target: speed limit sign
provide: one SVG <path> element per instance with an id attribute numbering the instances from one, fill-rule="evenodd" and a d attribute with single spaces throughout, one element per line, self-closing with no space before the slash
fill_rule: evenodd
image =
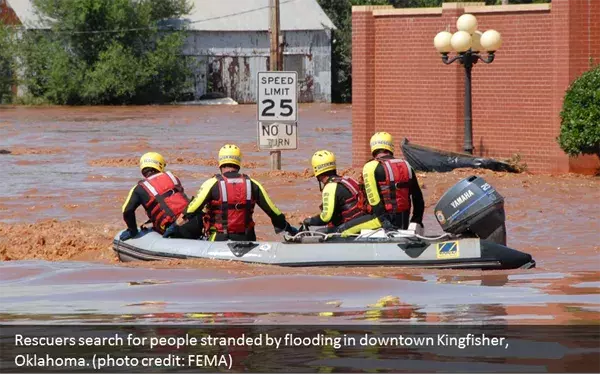
<path id="1" fill-rule="evenodd" d="M 257 104 L 258 112 L 258 122 L 274 121 L 283 122 L 297 122 L 297 72 L 293 71 L 267 71 L 265 72 L 258 72 L 258 100 Z"/>

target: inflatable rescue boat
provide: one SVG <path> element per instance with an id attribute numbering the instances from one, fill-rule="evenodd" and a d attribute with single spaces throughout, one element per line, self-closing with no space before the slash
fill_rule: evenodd
<path id="1" fill-rule="evenodd" d="M 433 268 L 508 269 L 536 267 L 531 254 L 524 253 L 506 246 L 504 199 L 495 189 L 480 177 L 472 176 L 462 180 L 445 193 L 435 207 L 435 217 L 445 233 L 435 237 L 424 236 L 408 230 L 366 230 L 354 236 L 344 238 L 338 233 L 327 234 L 316 231 L 302 231 L 294 236 L 284 235 L 282 242 L 262 241 L 214 241 L 165 238 L 151 229 L 142 230 L 136 237 L 125 241 L 119 240 L 120 232 L 114 237 L 113 248 L 122 262 L 202 258 L 297 267 L 320 266 L 403 266 Z"/>

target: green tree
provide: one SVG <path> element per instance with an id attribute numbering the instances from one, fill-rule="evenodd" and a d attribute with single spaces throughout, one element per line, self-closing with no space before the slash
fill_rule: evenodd
<path id="1" fill-rule="evenodd" d="M 332 30 L 332 49 L 331 53 L 332 63 L 332 101 L 337 102 L 348 102 L 351 94 L 351 71 L 350 67 L 351 59 L 351 7 L 350 0 L 318 0 L 320 5 L 338 30 Z"/>
<path id="2" fill-rule="evenodd" d="M 596 154 L 600 158 L 600 65 L 586 72 L 574 81 L 568 89 L 565 96 L 561 113 L 561 129 L 560 134 L 557 140 L 560 146 L 568 155 L 575 156 L 582 154 Z"/>
<path id="3" fill-rule="evenodd" d="M 13 73 L 12 54 L 12 43 L 10 38 L 12 34 L 8 26 L 4 25 L 0 19 L 0 104 L 8 102 L 11 100 L 11 87 L 15 82 Z"/>
<path id="4" fill-rule="evenodd" d="M 332 101 L 337 102 L 351 102 L 352 90 L 351 61 L 352 25 L 352 6 L 363 5 L 392 5 L 396 7 L 424 7 L 439 6 L 442 0 L 317 0 L 324 11 L 337 27 L 332 36 L 333 41 L 332 48 Z"/>
<path id="5" fill-rule="evenodd" d="M 387 0 L 318 0 L 319 4 L 337 28 L 332 34 L 332 101 L 337 102 L 351 102 L 352 88 L 351 79 L 351 54 L 352 32 L 352 6 L 357 5 L 388 5 L 391 3 Z"/>
<path id="6" fill-rule="evenodd" d="M 31 96 L 44 99 L 54 104 L 142 104 L 175 100 L 187 86 L 191 71 L 181 52 L 185 38 L 185 27 L 169 28 L 169 23 L 192 10 L 187 0 L 34 0 L 36 10 L 51 23 L 51 31 L 38 30 L 25 32 L 19 43 L 17 53 L 23 67 L 23 82 Z"/>

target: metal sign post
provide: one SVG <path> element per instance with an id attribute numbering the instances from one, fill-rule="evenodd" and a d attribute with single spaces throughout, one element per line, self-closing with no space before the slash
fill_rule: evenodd
<path id="1" fill-rule="evenodd" d="M 258 146 L 260 150 L 276 151 L 297 149 L 298 140 L 297 121 L 298 116 L 297 112 L 298 106 L 297 71 L 268 71 L 258 73 L 257 115 L 258 123 Z M 280 162 L 271 162 L 271 170 L 277 170 L 281 168 Z"/>

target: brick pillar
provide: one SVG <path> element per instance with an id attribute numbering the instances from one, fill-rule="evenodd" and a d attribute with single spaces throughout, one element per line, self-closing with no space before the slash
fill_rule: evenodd
<path id="1" fill-rule="evenodd" d="M 352 12 L 352 120 L 353 152 L 352 159 L 354 167 L 360 167 L 370 158 L 369 146 L 368 142 L 374 130 L 375 108 L 374 98 L 375 90 L 374 80 L 375 76 L 374 56 L 375 46 L 374 16 L 373 18 L 372 10 L 378 7 L 368 6 L 353 7 Z"/>
<path id="2" fill-rule="evenodd" d="M 570 83 L 569 67 L 570 51 L 570 30 L 569 26 L 571 1 L 564 2 L 558 1 L 552 4 L 552 34 L 553 32 L 552 44 L 549 48 L 550 54 L 546 57 L 552 59 L 554 63 L 553 80 L 553 95 L 552 99 L 553 105 L 553 123 L 551 136 L 555 138 L 559 135 L 561 119 L 559 113 L 561 112 L 565 91 L 568 87 Z M 565 173 L 569 171 L 569 163 L 568 158 L 556 143 L 551 162 L 550 172 Z"/>

